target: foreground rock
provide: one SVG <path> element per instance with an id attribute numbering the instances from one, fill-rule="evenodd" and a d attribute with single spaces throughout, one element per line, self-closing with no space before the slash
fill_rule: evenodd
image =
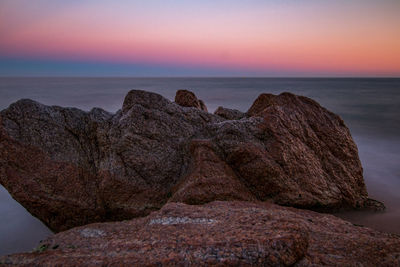
<path id="1" fill-rule="evenodd" d="M 273 201 L 279 204 L 312 209 L 362 208 L 367 205 L 382 207 L 368 198 L 356 147 L 347 128 L 339 117 L 308 98 L 287 94 L 261 96 L 249 110 L 246 117 L 237 112 L 224 112 L 218 115 L 205 112 L 197 107 L 183 107 L 164 98 L 157 94 L 133 89 L 126 97 L 121 110 L 114 115 L 97 108 L 87 113 L 77 109 L 48 106 L 29 100 L 21 100 L 0 112 L 0 183 L 31 213 L 40 219 L 54 231 L 61 231 L 77 226 L 95 222 L 121 220 L 146 215 L 170 201 L 200 204 L 215 200 L 250 200 Z M 237 114 L 228 119 L 221 114 Z M 177 94 L 177 103 L 183 104 Z M 177 92 L 187 97 L 191 94 Z"/>
<path id="2" fill-rule="evenodd" d="M 206 265 L 229 266 L 322 266 L 400 266 L 400 236 L 385 234 L 366 228 L 357 226 L 330 215 L 324 215 L 309 211 L 288 208 L 266 203 L 234 202 L 213 202 L 202 206 L 192 206 L 176 203 L 167 204 L 160 210 L 147 217 L 121 222 L 92 224 L 60 233 L 42 242 L 38 247 L 36 252 L 12 255 L 0 258 L 0 264 L 24 266 L 53 266 L 57 265 L 78 266 L 84 265 L 93 266 L 125 266 L 158 266 L 162 265 L 175 266 L 202 266 Z"/>

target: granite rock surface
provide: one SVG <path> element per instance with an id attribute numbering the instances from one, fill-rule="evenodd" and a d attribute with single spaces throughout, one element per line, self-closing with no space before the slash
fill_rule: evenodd
<path id="1" fill-rule="evenodd" d="M 208 111 L 206 106 L 204 102 L 201 100 L 199 100 L 193 92 L 186 90 L 178 90 L 175 97 L 175 102 L 179 105 L 185 107 L 194 107 L 200 110 L 206 111 L 207 112 Z"/>
<path id="2" fill-rule="evenodd" d="M 400 266 L 400 236 L 382 233 L 364 227 L 355 225 L 330 215 L 325 215 L 310 211 L 280 206 L 271 203 L 227 201 L 221 202 L 217 201 L 202 205 L 190 205 L 179 203 L 167 203 L 161 210 L 151 213 L 149 216 L 121 222 L 91 224 L 81 227 L 77 227 L 55 235 L 41 242 L 35 252 L 10 255 L 0 258 L 1 266 L 162 266 Z"/>
<path id="3" fill-rule="evenodd" d="M 273 201 L 278 204 L 318 210 L 331 210 L 345 208 L 383 207 L 378 202 L 368 199 L 356 146 L 348 129 L 340 118 L 311 99 L 287 93 L 279 95 L 261 95 L 245 115 L 235 112 L 238 116 L 223 116 L 209 113 L 196 106 L 188 106 L 178 99 L 187 99 L 190 92 L 177 93 L 176 104 L 157 94 L 139 90 L 131 90 L 126 96 L 121 110 L 113 114 L 97 108 L 86 112 L 77 109 L 43 105 L 31 100 L 21 100 L 0 112 L 0 183 L 31 213 L 55 231 L 61 231 L 77 226 L 95 222 L 123 220 L 147 215 L 152 211 L 160 209 L 168 201 L 200 204 L 215 200 L 246 200 Z"/>
<path id="4" fill-rule="evenodd" d="M 227 120 L 238 120 L 243 118 L 247 115 L 246 114 L 238 110 L 226 108 L 220 106 L 215 110 L 214 114 L 215 114 L 222 117 Z"/>

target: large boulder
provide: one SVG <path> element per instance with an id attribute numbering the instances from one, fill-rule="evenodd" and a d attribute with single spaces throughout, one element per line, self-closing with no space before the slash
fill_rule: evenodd
<path id="1" fill-rule="evenodd" d="M 98 133 L 97 129 L 106 125 L 111 117 L 109 113 L 95 109 L 88 113 L 75 109 L 45 106 L 30 100 L 20 100 L 0 113 L 0 182 L 11 194 L 22 205 L 32 214 L 40 219 L 53 230 L 62 230 L 92 222 L 104 220 L 105 212 L 103 201 L 99 193 L 101 180 L 97 168 L 100 155 L 100 149 L 97 144 L 101 137 Z"/>
<path id="2" fill-rule="evenodd" d="M 206 124 L 221 121 L 219 117 L 194 109 L 185 109 L 156 94 L 133 89 L 125 98 L 122 109 L 115 114 L 110 114 L 100 109 L 84 112 L 77 109 L 46 106 L 31 100 L 20 100 L 1 112 L 0 167 L 0 181 L 13 197 L 54 231 L 64 230 L 72 227 L 98 221 L 119 220 L 145 215 L 152 211 L 160 208 L 167 200 L 171 190 L 185 171 L 191 159 L 187 141 L 200 133 Z"/>
<path id="3" fill-rule="evenodd" d="M 134 219 L 130 221 L 92 224 L 75 228 L 55 235 L 41 242 L 35 252 L 0 257 L 0 266 L 130 266 L 287 266 L 400 266 L 400 236 L 382 233 L 361 226 L 357 226 L 333 216 L 320 214 L 310 211 L 284 207 L 268 203 L 234 202 L 224 201 L 195 206 L 178 203 L 168 203 L 161 209 L 144 218 Z"/>
<path id="4" fill-rule="evenodd" d="M 215 200 L 249 200 L 274 201 L 279 204 L 314 209 L 360 208 L 377 203 L 368 199 L 356 146 L 342 120 L 310 99 L 289 94 L 268 97 L 271 101 L 257 101 L 257 109 L 251 108 L 244 118 L 229 119 L 191 107 L 183 107 L 157 94 L 133 89 L 126 96 L 121 110 L 114 114 L 96 108 L 87 113 L 77 109 L 43 105 L 31 100 L 21 100 L 0 112 L 0 182 L 27 210 L 40 219 L 54 231 L 59 231 L 93 222 L 119 220 L 142 216 L 159 209 L 169 201 L 181 201 L 187 203 L 203 203 Z"/>
<path id="5" fill-rule="evenodd" d="M 247 113 L 249 120 L 234 120 L 210 125 L 212 139 L 225 155 L 226 162 L 231 166 L 251 191 L 261 200 L 273 198 L 278 204 L 321 210 L 328 210 L 345 207 L 354 208 L 362 208 L 368 205 L 384 207 L 378 203 L 368 200 L 367 193 L 363 178 L 362 168 L 358 155 L 358 151 L 349 131 L 340 117 L 322 107 L 316 102 L 308 98 L 287 93 L 277 95 L 263 94 L 256 100 Z"/>

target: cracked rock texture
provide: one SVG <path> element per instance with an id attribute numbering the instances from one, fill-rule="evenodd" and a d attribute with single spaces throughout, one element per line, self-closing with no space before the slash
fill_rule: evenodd
<path id="1" fill-rule="evenodd" d="M 187 103 L 197 99 L 193 93 L 179 90 L 174 103 L 155 93 L 132 89 L 126 96 L 121 110 L 114 114 L 96 108 L 87 113 L 77 109 L 43 105 L 31 100 L 21 100 L 0 112 L 0 182 L 27 210 L 55 231 L 60 231 L 94 222 L 122 220 L 147 215 L 152 211 L 160 209 L 167 201 L 200 204 L 215 200 L 273 201 L 279 204 L 304 208 L 330 210 L 344 208 L 383 207 L 378 202 L 368 199 L 356 146 L 347 128 L 338 116 L 328 111 L 311 99 L 287 93 L 277 96 L 265 94 L 260 96 L 246 114 L 226 109 L 213 114 L 205 112 L 201 106 Z"/>
<path id="2" fill-rule="evenodd" d="M 226 201 L 227 202 L 217 202 L 193 206 L 180 203 L 168 203 L 160 210 L 152 213 L 148 216 L 127 221 L 108 223 L 97 223 L 71 229 L 53 236 L 41 242 L 36 252 L 17 254 L 1 257 L 0 264 L 7 266 L 15 265 L 22 266 L 177 266 L 389 266 L 400 266 L 400 236 L 381 233 L 368 228 L 357 226 L 333 216 L 321 214 L 311 211 L 279 206 L 271 203 Z"/>

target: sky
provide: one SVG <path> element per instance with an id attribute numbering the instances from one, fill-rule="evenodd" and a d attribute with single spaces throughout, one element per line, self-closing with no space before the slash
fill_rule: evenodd
<path id="1" fill-rule="evenodd" d="M 148 0 L 144 1 L 126 0 L 0 0 L 0 76 L 187 76 L 288 77 L 400 77 L 400 0 L 337 0 L 333 1 L 307 0 L 206 0 L 198 1 L 176 0 Z"/>

